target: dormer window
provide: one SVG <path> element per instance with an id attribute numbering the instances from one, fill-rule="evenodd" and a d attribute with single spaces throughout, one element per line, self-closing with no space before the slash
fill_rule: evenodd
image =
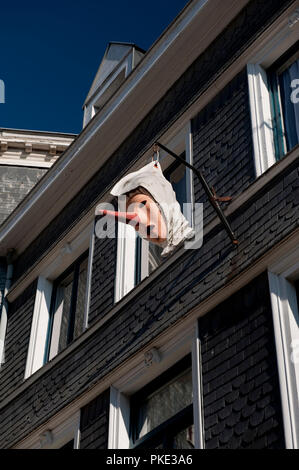
<path id="1" fill-rule="evenodd" d="M 86 126 L 91 119 L 99 112 L 116 92 L 143 56 L 145 52 L 134 44 L 126 43 L 110 42 L 105 53 L 84 105 L 84 119 L 83 126 Z"/>

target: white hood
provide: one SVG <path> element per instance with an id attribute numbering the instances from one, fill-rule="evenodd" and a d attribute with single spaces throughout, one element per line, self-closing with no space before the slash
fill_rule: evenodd
<path id="1" fill-rule="evenodd" d="M 188 222 L 182 213 L 174 191 L 170 182 L 163 175 L 159 162 L 151 162 L 139 170 L 129 174 L 122 178 L 112 189 L 111 194 L 115 196 L 120 196 L 130 192 L 139 187 L 146 189 L 158 204 L 166 222 L 167 228 L 167 241 L 163 245 L 164 249 L 161 256 L 164 256 L 172 252 L 174 248 L 186 239 L 191 239 L 194 235 L 194 230 L 189 226 Z"/>

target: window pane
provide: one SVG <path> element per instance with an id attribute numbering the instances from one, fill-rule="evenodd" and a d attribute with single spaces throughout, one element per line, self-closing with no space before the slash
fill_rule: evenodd
<path id="1" fill-rule="evenodd" d="M 140 438 L 191 404 L 192 404 L 192 374 L 190 369 L 177 377 L 158 390 L 151 394 L 140 406 L 138 411 L 137 432 L 137 439 Z"/>
<path id="2" fill-rule="evenodd" d="M 292 94 L 296 88 L 291 87 L 294 81 L 299 79 L 299 59 L 297 59 L 284 71 L 279 75 L 279 82 L 283 115 L 287 148 L 288 152 L 299 143 L 299 103 L 296 103 L 294 99 L 292 99 Z"/>
<path id="3" fill-rule="evenodd" d="M 152 272 L 162 263 L 163 259 L 161 255 L 163 248 L 159 247 L 159 246 L 149 242 L 148 246 L 148 250 L 149 250 L 148 254 L 149 264 L 149 274 Z"/>
<path id="4" fill-rule="evenodd" d="M 59 304 L 63 303 L 62 304 L 62 316 L 61 321 L 59 341 L 58 352 L 59 352 L 67 346 L 68 342 L 68 329 L 70 318 L 70 311 L 71 301 L 73 282 L 73 273 L 71 273 L 66 279 L 62 281 L 58 288 Z"/>
<path id="5" fill-rule="evenodd" d="M 174 437 L 173 446 L 174 449 L 193 449 L 194 447 L 194 425 L 191 425 L 181 431 Z"/>
<path id="6" fill-rule="evenodd" d="M 169 170 L 165 172 L 165 176 L 171 183 L 176 194 L 177 201 L 178 201 L 181 207 L 181 211 L 183 212 L 183 203 L 187 203 L 187 199 L 186 176 L 186 167 L 182 164 L 176 164 L 172 165 Z"/>
<path id="7" fill-rule="evenodd" d="M 80 264 L 78 283 L 77 297 L 75 317 L 74 335 L 74 339 L 78 337 L 83 331 L 84 314 L 85 306 L 86 287 L 87 281 L 87 259 Z"/>
<path id="8" fill-rule="evenodd" d="M 54 297 L 52 306 L 51 317 L 49 325 L 49 333 L 51 340 L 47 349 L 45 357 L 50 360 L 57 354 L 68 346 L 71 341 L 79 336 L 83 331 L 85 305 L 85 301 L 87 278 L 87 272 L 88 258 L 80 259 L 73 264 L 66 275 L 62 275 L 55 283 L 55 288 L 53 292 Z"/>

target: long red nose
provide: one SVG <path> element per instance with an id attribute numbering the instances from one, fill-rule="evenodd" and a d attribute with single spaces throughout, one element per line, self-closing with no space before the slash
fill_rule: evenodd
<path id="1" fill-rule="evenodd" d="M 136 225 L 140 223 L 140 219 L 137 213 L 123 212 L 114 211 L 106 210 L 98 210 L 95 215 L 105 215 L 113 217 L 117 219 L 118 221 L 123 222 L 127 224 L 132 220 L 136 221 Z"/>

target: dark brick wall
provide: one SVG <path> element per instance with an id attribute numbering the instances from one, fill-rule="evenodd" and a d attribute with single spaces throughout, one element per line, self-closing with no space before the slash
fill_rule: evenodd
<path id="1" fill-rule="evenodd" d="M 0 370 L 0 402 L 5 398 L 15 389 L 22 384 L 24 377 L 31 326 L 36 290 L 37 285 L 34 281 L 23 293 L 19 298 L 9 305 L 8 312 L 8 318 L 5 345 L 5 361 Z"/>
<path id="2" fill-rule="evenodd" d="M 199 329 L 201 341 L 205 446 L 209 449 L 238 449 L 242 448 L 259 449 L 285 448 L 275 345 L 267 274 L 265 273 L 220 305 L 206 316 L 199 320 Z"/>
<path id="3" fill-rule="evenodd" d="M 106 239 L 100 240 L 96 238 L 95 243 L 91 284 L 90 299 L 90 306 L 88 320 L 89 325 L 103 316 L 110 309 L 114 302 L 114 285 L 116 269 L 116 244 L 114 239 Z"/>
<path id="4" fill-rule="evenodd" d="M 249 101 L 247 72 L 245 68 L 241 73 L 232 80 L 204 109 L 192 122 L 194 166 L 202 171 L 210 187 L 214 187 L 219 196 L 236 196 L 243 192 L 255 178 Z M 201 185 L 195 176 L 194 185 L 195 201 L 200 202 L 206 202 L 207 198 Z M 205 224 L 214 216 L 215 212 L 210 204 L 205 204 Z"/>
<path id="5" fill-rule="evenodd" d="M 81 409 L 80 430 L 80 449 L 108 449 L 108 435 L 109 415 L 110 393 L 108 389 L 95 399 L 83 408 Z"/>
<path id="6" fill-rule="evenodd" d="M 115 279 L 116 271 L 117 242 L 117 238 L 103 238 L 105 239 L 98 238 L 95 234 L 93 260 L 91 284 L 90 295 L 90 302 L 88 318 L 89 325 L 103 316 L 110 309 L 114 302 Z M 114 234 L 117 237 L 117 224 L 114 225 Z M 99 221 L 96 217 L 95 224 Z"/>
<path id="7" fill-rule="evenodd" d="M 0 226 L 13 210 L 46 172 L 48 170 L 37 168 L 20 167 L 0 165 Z"/>
<path id="8" fill-rule="evenodd" d="M 108 321 L 69 355 L 43 374 L 42 378 L 31 385 L 13 401 L 0 409 L 0 444 L 0 448 L 8 447 L 47 420 L 97 383 L 108 373 L 147 344 L 165 330 L 246 268 L 297 228 L 299 224 L 299 177 L 298 161 L 296 161 L 275 179 L 265 186 L 241 208 L 232 219 L 233 228 L 236 232 L 240 241 L 239 247 L 235 250 L 220 224 L 206 237 L 200 250 L 186 250 L 182 257 L 145 288 L 137 297 L 125 305 Z"/>
<path id="9" fill-rule="evenodd" d="M 19 257 L 15 265 L 14 280 L 18 279 L 54 244 L 92 207 L 99 196 L 105 193 L 108 185 L 112 185 L 140 156 L 159 136 L 163 134 L 188 106 L 204 92 L 213 82 L 288 6 L 292 4 L 295 0 L 274 0 L 267 2 L 260 0 L 252 0 L 232 22 L 206 50 L 187 70 L 170 89 L 161 100 L 151 111 L 106 163 L 66 207 Z"/>

